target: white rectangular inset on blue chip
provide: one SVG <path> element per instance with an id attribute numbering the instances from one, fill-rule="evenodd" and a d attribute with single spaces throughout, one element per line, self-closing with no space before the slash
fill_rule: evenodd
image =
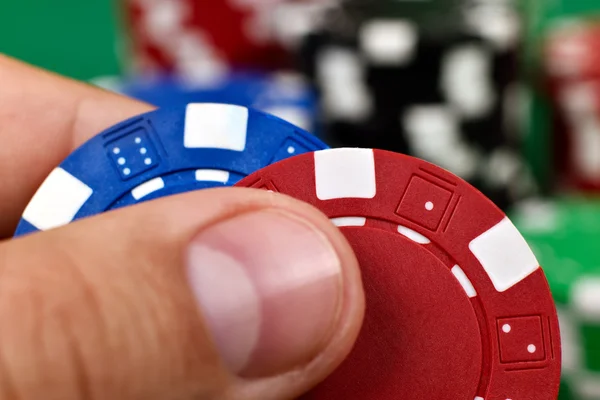
<path id="1" fill-rule="evenodd" d="M 187 148 L 212 148 L 239 151 L 245 150 L 249 115 L 248 109 L 244 107 L 224 104 L 207 104 L 189 104 L 186 109 L 184 133 L 184 146 Z"/>
<path id="2" fill-rule="evenodd" d="M 509 289 L 530 275 L 539 268 L 539 264 L 535 256 L 517 229 L 507 217 L 503 220 L 470 242 L 469 248 L 485 270 L 498 292 L 503 292 Z"/>
<path id="3" fill-rule="evenodd" d="M 71 222 L 85 203 L 93 195 L 93 190 L 83 182 L 61 168 L 55 168 L 46 179 L 40 187 L 28 205 L 23 214 L 22 218 L 39 230 L 46 230 L 65 225 Z"/>
<path id="4" fill-rule="evenodd" d="M 345 198 L 363 198 L 367 199 L 375 197 L 376 191 L 376 184 L 374 155 L 372 150 L 366 149 L 344 148 L 346 149 L 325 150 L 319 151 L 314 153 L 316 195 L 321 200 L 327 200 Z"/>
<path id="5" fill-rule="evenodd" d="M 148 181 L 138 186 L 131 191 L 132 196 L 137 200 L 138 200 L 156 191 L 163 189 L 165 186 L 164 180 L 160 177 Z"/>
<path id="6" fill-rule="evenodd" d="M 195 171 L 195 177 L 196 181 L 204 181 L 215 182 L 228 183 L 230 175 L 228 171 L 220 170 L 202 169 Z"/>

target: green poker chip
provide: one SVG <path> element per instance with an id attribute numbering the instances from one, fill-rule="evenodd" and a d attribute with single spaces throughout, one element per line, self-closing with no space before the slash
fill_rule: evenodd
<path id="1" fill-rule="evenodd" d="M 582 285 L 586 282 L 594 282 L 595 277 L 600 279 L 600 251 L 599 247 L 600 229 L 600 199 L 563 198 L 551 201 L 533 201 L 521 205 L 514 210 L 510 216 L 532 248 L 544 270 L 556 302 L 560 305 L 570 305 L 573 301 L 577 301 L 577 291 L 573 291 L 574 287 Z"/>
<path id="2" fill-rule="evenodd" d="M 572 392 L 569 381 L 563 380 L 561 383 L 559 395 L 558 400 L 576 400 L 576 398 Z"/>
<path id="3" fill-rule="evenodd" d="M 561 331 L 563 367 L 563 384 L 560 400 L 578 399 L 576 400 L 600 399 L 600 198 L 560 198 L 549 201 L 533 201 L 522 204 L 510 213 L 511 219 L 529 243 L 545 273 L 557 306 Z"/>

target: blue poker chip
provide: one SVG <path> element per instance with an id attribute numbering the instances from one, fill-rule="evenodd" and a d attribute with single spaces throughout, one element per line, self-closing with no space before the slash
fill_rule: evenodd
<path id="1" fill-rule="evenodd" d="M 125 121 L 101 133 L 84 144 L 52 171 L 29 203 L 15 232 L 15 236 L 56 228 L 82 218 L 161 197 L 201 189 L 233 185 L 246 176 L 266 166 L 295 155 L 327 148 L 324 143 L 309 133 L 283 120 L 263 112 L 236 105 L 209 103 L 195 103 L 175 108 L 157 110 Z"/>

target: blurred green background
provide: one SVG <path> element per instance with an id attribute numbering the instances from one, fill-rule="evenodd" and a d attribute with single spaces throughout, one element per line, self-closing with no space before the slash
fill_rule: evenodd
<path id="1" fill-rule="evenodd" d="M 0 0 L 0 52 L 65 75 L 80 79 L 88 79 L 102 75 L 118 74 L 120 70 L 120 40 L 116 40 L 119 23 L 118 3 L 110 0 Z"/>

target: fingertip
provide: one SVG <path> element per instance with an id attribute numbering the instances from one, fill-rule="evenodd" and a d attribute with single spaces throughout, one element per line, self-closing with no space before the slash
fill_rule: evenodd
<path id="1" fill-rule="evenodd" d="M 157 399 L 174 392 L 205 399 L 267 400 L 297 397 L 327 377 L 344 359 L 351 350 L 360 330 L 364 311 L 364 297 L 358 262 L 343 234 L 326 216 L 312 206 L 286 196 L 253 189 L 227 188 L 193 192 L 148 202 L 85 219 L 51 231 L 34 234 L 0 248 L 12 248 L 11 273 L 17 277 L 3 282 L 19 281 L 26 284 L 21 293 L 36 289 L 44 304 L 69 304 L 64 310 L 71 322 L 73 340 L 85 357 L 86 368 L 93 382 L 100 378 L 111 384 L 93 386 L 99 398 L 114 398 L 117 383 L 140 398 Z M 58 381 L 66 379 L 56 368 L 48 379 Z M 99 309 L 106 317 L 101 321 L 95 320 Z M 110 363 L 116 356 L 121 360 L 118 366 Z M 47 333 L 59 338 L 63 337 L 59 331 Z M 106 346 L 105 337 L 111 337 L 111 347 Z M 94 324 L 101 325 L 105 331 L 101 334 Z M 35 282 L 45 282 L 41 288 L 36 288 Z M 85 295 L 86 301 L 72 301 Z M 15 338 L 27 336 L 15 331 Z M 42 390 L 42 385 L 28 390 Z M 19 383 L 27 381 L 24 374 Z"/>

